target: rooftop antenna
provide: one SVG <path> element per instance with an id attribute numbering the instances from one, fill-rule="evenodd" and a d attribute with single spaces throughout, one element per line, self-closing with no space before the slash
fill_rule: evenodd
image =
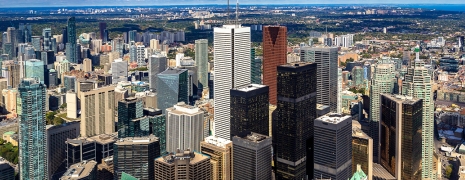
<path id="1" fill-rule="evenodd" d="M 235 26 L 238 27 L 238 12 L 239 14 L 238 10 L 239 8 L 238 7 L 239 5 L 238 0 L 236 0 L 236 13 Z"/>

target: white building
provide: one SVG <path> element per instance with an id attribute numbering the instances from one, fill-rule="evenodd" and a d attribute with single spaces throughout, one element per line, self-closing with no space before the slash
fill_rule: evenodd
<path id="1" fill-rule="evenodd" d="M 203 132 L 204 112 L 197 108 L 193 106 L 187 105 L 183 102 L 179 102 L 179 103 L 170 108 L 166 108 L 166 148 L 167 152 L 174 152 L 178 149 L 185 149 L 189 148 L 192 150 L 200 152 L 200 143 L 204 137 Z"/>
<path id="2" fill-rule="evenodd" d="M 145 58 L 145 46 L 139 45 L 135 48 L 137 48 L 137 62 L 138 66 L 144 66 L 146 65 Z"/>
<path id="3" fill-rule="evenodd" d="M 215 111 L 214 118 L 215 122 L 214 126 L 215 130 L 214 135 L 226 139 L 230 139 L 230 89 L 240 86 L 250 84 L 251 78 L 250 65 L 251 40 L 250 27 L 243 27 L 240 25 L 225 25 L 222 27 L 214 28 L 214 66 L 215 70 L 214 93 L 214 103 Z"/>

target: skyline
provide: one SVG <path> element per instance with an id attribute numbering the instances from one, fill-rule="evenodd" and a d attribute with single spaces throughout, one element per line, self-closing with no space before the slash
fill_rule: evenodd
<path id="1" fill-rule="evenodd" d="M 4 0 L 0 0 L 0 4 L 4 4 L 4 7 L 75 7 L 98 6 L 109 6 L 111 3 L 111 7 L 118 6 L 146 6 L 189 5 L 226 5 L 227 1 L 221 0 L 200 0 L 193 3 L 192 1 L 184 0 L 179 0 L 174 3 L 157 0 L 108 0 L 94 1 L 90 0 L 74 1 L 71 2 L 66 0 L 22 0 L 15 2 Z M 273 0 L 261 0 L 251 1 L 239 1 L 240 5 L 289 5 L 363 5 L 436 5 L 440 6 L 457 5 L 465 5 L 464 1 L 458 0 L 452 0 L 445 2 L 434 0 L 425 0 L 420 2 L 412 0 L 395 0 L 388 2 L 377 0 L 355 0 L 348 4 L 347 1 L 341 0 L 335 0 L 330 2 L 324 1 L 312 1 L 303 3 L 300 1 L 292 0 L 285 3 L 280 3 L 283 1 Z M 230 4 L 234 5 L 235 4 L 234 0 L 230 0 Z"/>

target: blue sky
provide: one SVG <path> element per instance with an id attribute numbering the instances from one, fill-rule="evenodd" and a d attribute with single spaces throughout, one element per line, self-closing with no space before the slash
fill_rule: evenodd
<path id="1" fill-rule="evenodd" d="M 11 7 L 23 7 L 40 6 L 44 7 L 51 6 L 100 6 L 104 5 L 109 6 L 120 6 L 143 5 L 182 5 L 205 4 L 226 4 L 227 0 L 176 0 L 172 1 L 160 0 L 0 0 L 1 5 Z M 239 4 L 279 4 L 283 3 L 290 4 L 361 4 L 409 4 L 465 4 L 465 0 L 419 0 L 379 0 L 323 0 L 290 0 L 286 1 L 276 0 L 239 0 Z M 235 2 L 235 0 L 230 0 L 231 2 Z"/>

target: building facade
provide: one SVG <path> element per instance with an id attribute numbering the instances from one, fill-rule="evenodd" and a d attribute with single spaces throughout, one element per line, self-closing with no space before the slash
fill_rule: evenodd
<path id="1" fill-rule="evenodd" d="M 277 71 L 276 66 L 283 65 L 287 63 L 287 28 L 284 26 L 264 26 L 263 29 L 263 84 L 269 86 L 269 99 L 270 104 L 277 105 L 277 76 L 276 78 Z"/>
<path id="2" fill-rule="evenodd" d="M 73 139 L 78 137 L 80 132 L 80 122 L 70 122 L 59 125 L 55 126 L 47 126 L 46 133 L 47 131 L 47 151 L 48 171 L 49 179 L 52 179 L 52 176 L 56 173 L 58 173 L 66 170 L 66 152 L 67 148 L 66 141 L 69 138 Z"/>
<path id="3" fill-rule="evenodd" d="M 176 152 L 177 149 L 185 149 L 189 148 L 195 151 L 200 151 L 200 143 L 204 138 L 203 132 L 204 112 L 197 108 L 186 104 L 181 102 L 166 110 L 166 148 L 167 152 Z"/>
<path id="4" fill-rule="evenodd" d="M 206 155 L 210 156 L 212 179 L 223 180 L 228 180 L 232 179 L 233 172 L 232 153 L 232 141 L 217 137 L 211 136 L 205 138 L 205 140 L 201 142 L 201 152 Z"/>
<path id="5" fill-rule="evenodd" d="M 141 130 L 146 131 L 143 136 L 147 136 L 149 133 L 149 126 L 148 119 L 144 119 L 143 108 L 143 100 L 138 98 L 132 97 L 118 101 L 118 118 L 117 129 L 119 138 L 134 137 L 138 136 L 138 132 L 137 134 L 136 131 Z"/>
<path id="6" fill-rule="evenodd" d="M 271 151 L 272 141 L 271 137 L 264 135 L 252 132 L 253 133 L 246 133 L 239 136 L 235 136 L 232 138 L 233 146 L 233 179 L 272 179 L 272 169 L 271 164 L 272 158 Z"/>
<path id="7" fill-rule="evenodd" d="M 197 70 L 198 79 L 199 87 L 198 85 L 199 90 L 208 89 L 208 43 L 208 39 L 197 39 L 199 40 L 195 40 L 195 62 L 198 69 Z"/>
<path id="8" fill-rule="evenodd" d="M 211 179 L 211 169 L 210 158 L 206 155 L 195 152 L 188 149 L 182 151 L 178 149 L 175 154 L 171 154 L 164 156 L 156 158 L 154 163 L 155 165 L 154 169 L 155 175 L 155 179 L 171 180 L 186 179 Z"/>
<path id="9" fill-rule="evenodd" d="M 166 56 L 164 56 L 160 54 L 156 54 L 149 57 L 149 80 L 150 88 L 153 89 L 157 89 L 156 84 L 157 86 L 157 75 L 162 72 L 166 70 L 167 66 L 167 61 Z"/>
<path id="10" fill-rule="evenodd" d="M 164 71 L 158 75 L 157 84 L 157 90 L 158 94 L 157 99 L 157 105 L 159 109 L 161 109 L 164 114 L 166 114 L 166 109 L 171 107 L 179 102 L 189 103 L 188 88 L 188 70 L 186 69 L 169 68 Z"/>
<path id="11" fill-rule="evenodd" d="M 85 92 L 80 92 L 81 120 L 81 136 L 88 136 L 86 137 L 94 136 L 100 134 L 109 134 L 115 132 L 115 107 L 114 109 L 115 101 L 114 103 L 115 95 L 115 86 L 107 86 L 104 87 Z"/>
<path id="12" fill-rule="evenodd" d="M 358 166 L 360 166 L 360 168 L 367 176 L 367 180 L 372 180 L 373 178 L 373 139 L 371 138 L 361 130 L 361 124 L 356 121 L 352 121 L 352 173 L 350 174 L 354 174 L 358 171 Z"/>

